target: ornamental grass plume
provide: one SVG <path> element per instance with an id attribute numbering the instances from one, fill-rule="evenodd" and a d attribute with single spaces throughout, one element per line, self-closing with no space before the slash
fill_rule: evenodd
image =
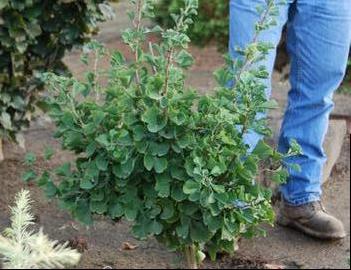
<path id="1" fill-rule="evenodd" d="M 30 211 L 31 209 L 31 201 L 29 191 L 23 190 L 16 195 L 15 207 L 10 207 L 11 211 L 11 227 L 7 228 L 2 235 L 0 233 L 0 259 L 2 262 L 2 267 L 5 269 L 51 269 L 64 268 L 64 266 L 73 266 L 78 264 L 81 256 L 77 251 L 67 247 L 68 243 L 62 244 L 58 244 L 58 241 L 51 241 L 43 232 L 42 228 L 36 233 L 30 229 L 30 226 L 34 224 L 34 217 Z"/>

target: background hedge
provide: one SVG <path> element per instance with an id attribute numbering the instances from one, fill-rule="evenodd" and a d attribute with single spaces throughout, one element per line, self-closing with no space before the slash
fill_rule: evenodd
<path id="1" fill-rule="evenodd" d="M 50 70 L 58 73 L 67 70 L 61 61 L 65 52 L 76 45 L 83 45 L 97 29 L 97 22 L 104 19 L 103 12 L 107 7 L 104 0 L 93 0 L 89 1 L 81 0 L 0 0 L 0 139 L 5 137 L 15 139 L 18 132 L 24 127 L 28 126 L 31 116 L 37 105 L 37 94 L 44 86 L 37 76 L 40 72 Z"/>

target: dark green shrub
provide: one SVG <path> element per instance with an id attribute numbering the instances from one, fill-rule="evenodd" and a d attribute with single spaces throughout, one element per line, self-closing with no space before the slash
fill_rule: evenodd
<path id="1" fill-rule="evenodd" d="M 95 0 L 89 1 L 77 0 L 0 0 L 0 140 L 5 137 L 16 140 L 16 136 L 21 129 L 28 126 L 32 114 L 35 109 L 38 93 L 44 86 L 37 76 L 40 72 L 50 70 L 57 73 L 66 70 L 62 62 L 65 51 L 70 50 L 73 46 L 84 44 L 96 30 L 96 23 L 104 19 L 99 4 L 103 4 L 106 0 Z"/>

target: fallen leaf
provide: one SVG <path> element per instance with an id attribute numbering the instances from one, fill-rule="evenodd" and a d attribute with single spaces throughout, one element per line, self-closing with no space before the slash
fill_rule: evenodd
<path id="1" fill-rule="evenodd" d="M 134 250 L 138 248 L 138 245 L 134 245 L 128 242 L 123 242 L 122 247 L 121 249 L 124 250 Z"/>
<path id="2" fill-rule="evenodd" d="M 76 249 L 81 253 L 82 253 L 86 250 L 88 250 L 88 243 L 86 239 L 82 237 L 76 236 L 74 238 L 69 240 L 68 242 L 69 242 L 68 246 L 74 249 Z"/>

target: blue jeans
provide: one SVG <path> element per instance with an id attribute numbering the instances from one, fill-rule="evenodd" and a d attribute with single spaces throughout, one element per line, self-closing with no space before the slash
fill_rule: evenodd
<path id="1" fill-rule="evenodd" d="M 287 23 L 288 32 L 287 49 L 291 59 L 291 68 L 290 77 L 291 89 L 288 95 L 288 103 L 281 129 L 278 150 L 285 153 L 289 147 L 289 142 L 293 137 L 302 146 L 303 154 L 289 159 L 285 161 L 300 164 L 301 172 L 289 170 L 290 175 L 286 184 L 281 185 L 281 191 L 284 198 L 291 205 L 301 205 L 306 203 L 320 200 L 321 194 L 321 186 L 322 170 L 326 157 L 322 147 L 328 124 L 329 115 L 334 105 L 332 99 L 333 93 L 338 87 L 344 77 L 351 40 L 351 0 L 288 0 L 286 4 L 279 7 L 280 11 L 277 25 L 261 34 L 259 40 L 268 41 L 276 46 L 279 42 L 283 26 Z M 230 53 L 233 58 L 240 57 L 235 50 L 238 46 L 242 48 L 251 42 L 254 34 L 254 25 L 260 19 L 255 7 L 263 4 L 266 0 L 230 0 Z M 245 141 L 253 148 L 262 137 L 251 130 L 245 136 Z M 272 50 L 264 63 L 271 75 L 273 69 L 276 52 Z M 270 78 L 267 82 L 267 98 L 271 92 Z"/>

